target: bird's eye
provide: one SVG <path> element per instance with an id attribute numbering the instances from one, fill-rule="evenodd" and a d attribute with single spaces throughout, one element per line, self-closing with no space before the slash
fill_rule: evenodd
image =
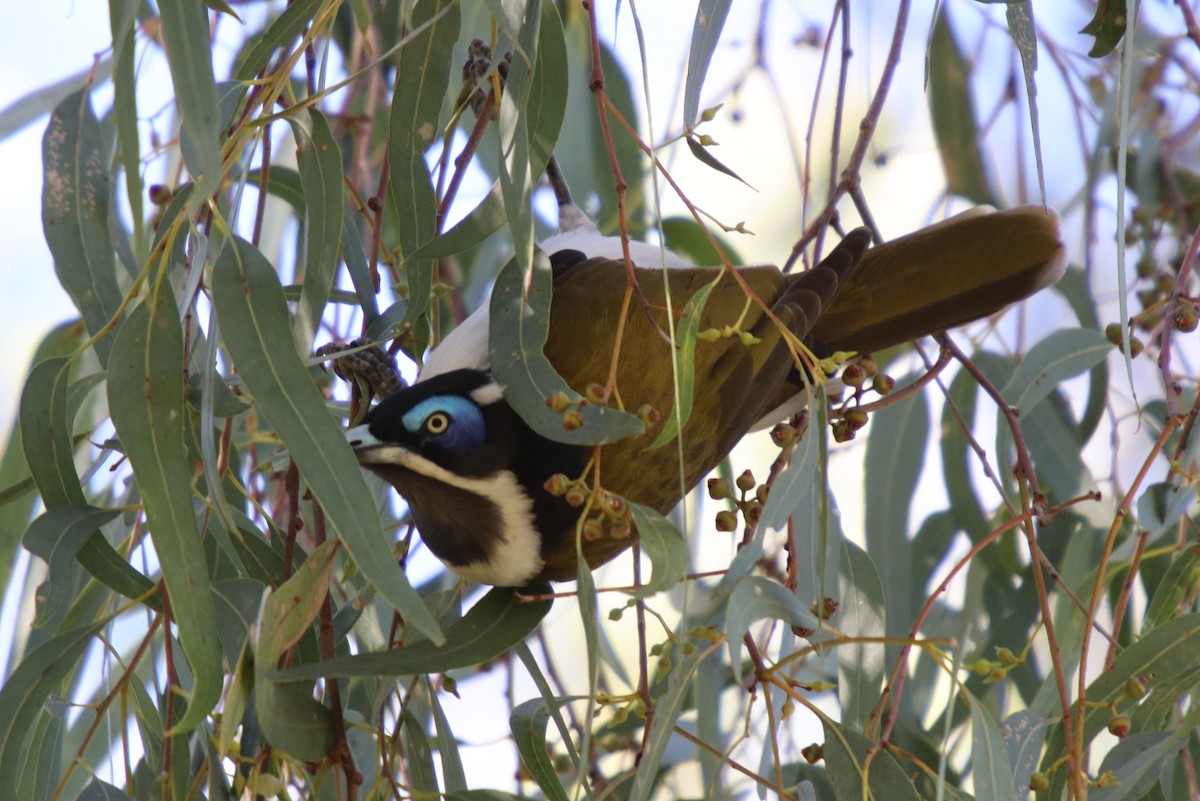
<path id="1" fill-rule="evenodd" d="M 444 433 L 450 426 L 452 422 L 450 416 L 442 412 L 436 412 L 428 416 L 424 423 L 424 428 L 427 433 L 436 436 Z"/>

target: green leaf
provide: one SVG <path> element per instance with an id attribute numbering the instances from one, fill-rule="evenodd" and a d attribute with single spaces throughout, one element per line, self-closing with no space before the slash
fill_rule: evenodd
<path id="1" fill-rule="evenodd" d="M 645 430 L 642 422 L 633 415 L 596 404 L 589 404 L 579 409 L 584 423 L 572 431 L 564 430 L 562 416 L 545 405 L 547 399 L 561 392 L 573 403 L 583 398 L 567 385 L 542 353 L 548 332 L 552 287 L 552 276 L 548 258 L 539 249 L 536 253 L 528 291 L 524 292 L 524 277 L 517 261 L 511 261 L 503 268 L 495 283 L 490 303 L 490 342 L 492 371 L 498 383 L 505 387 L 505 397 L 513 408 L 537 433 L 556 441 L 578 445 L 595 445 L 638 434 Z"/>
<path id="2" fill-rule="evenodd" d="M 412 625 L 436 643 L 444 640 L 440 628 L 395 561 L 382 532 L 376 505 L 353 452 L 296 352 L 283 293 L 273 268 L 254 246 L 238 237 L 223 249 L 213 272 L 213 298 L 224 339 L 247 387 L 278 434 L 324 510 L 329 526 L 344 543 L 362 572 Z"/>
<path id="3" fill-rule="evenodd" d="M 337 272 L 344 220 L 345 203 L 343 195 L 342 155 L 327 121 L 317 109 L 309 109 L 307 121 L 300 118 L 292 120 L 292 128 L 297 144 L 297 159 L 306 207 L 304 218 L 305 238 L 302 289 L 295 321 L 295 334 L 298 352 L 310 352 Z"/>
<path id="4" fill-rule="evenodd" d="M 1037 767 L 1037 763 L 1044 741 L 1048 722 L 1035 713 L 1028 710 L 1021 710 L 1009 716 L 1000 727 L 1005 745 L 1009 764 L 1012 770 L 1012 781 L 1015 788 L 1028 787 L 1031 778 Z"/>
<path id="5" fill-rule="evenodd" d="M 972 773 L 977 801 L 1009 801 L 1014 798 L 1014 784 L 1003 736 L 994 715 L 975 697 L 965 694 L 969 701 L 972 723 Z"/>
<path id="6" fill-rule="evenodd" d="M 1068 303 L 1080 323 L 1080 327 L 1098 330 L 1100 326 L 1095 302 L 1086 276 L 1080 268 L 1069 268 L 1054 288 Z M 1107 360 L 1102 360 L 1093 367 L 1091 372 L 1087 404 L 1079 422 L 1080 442 L 1085 443 L 1090 440 L 1106 412 L 1108 380 Z"/>
<path id="7" fill-rule="evenodd" d="M 291 45 L 311 22 L 315 14 L 322 4 L 322 0 L 297 0 L 287 5 L 284 11 L 273 21 L 263 35 L 256 40 L 235 72 L 234 79 L 240 82 L 252 81 L 268 65 L 271 55 L 278 50 Z"/>
<path id="8" fill-rule="evenodd" d="M 1062 382 L 1092 367 L 1105 359 L 1114 347 L 1101 332 L 1083 329 L 1065 329 L 1052 333 L 1032 347 L 1026 355 L 1001 393 L 1008 403 L 1017 408 L 1022 415 L 1029 413 Z"/>
<path id="9" fill-rule="evenodd" d="M 712 155 L 707 146 L 693 136 L 686 136 L 686 142 L 693 156 L 702 163 L 739 181 L 749 187 L 753 188 L 734 171 Z"/>
<path id="10" fill-rule="evenodd" d="M 1148 632 L 1117 655 L 1110 669 L 1100 673 L 1087 689 L 1088 706 L 1081 716 L 1076 704 L 1075 725 L 1083 725 L 1083 741 L 1086 747 L 1106 725 L 1113 712 L 1109 705 L 1113 704 L 1119 710 L 1134 704 L 1125 693 L 1125 684 L 1132 679 L 1149 676 L 1152 695 L 1162 694 L 1168 707 L 1172 706 L 1179 700 L 1169 690 L 1171 684 L 1181 680 L 1185 689 L 1196 682 L 1196 666 L 1200 664 L 1200 614 L 1190 613 L 1181 615 L 1161 626 Z M 1046 771 L 1062 757 L 1065 748 L 1064 733 L 1061 724 L 1056 724 L 1051 730 L 1041 765 Z M 1062 770 L 1053 774 L 1049 797 L 1058 797 L 1062 789 Z"/>
<path id="11" fill-rule="evenodd" d="M 682 322 L 676 327 L 675 334 L 676 349 L 674 355 L 678 379 L 676 397 L 679 401 L 650 448 L 654 449 L 673 441 L 690 417 L 694 399 L 695 367 L 694 363 L 702 312 L 709 296 L 721 278 L 719 273 L 714 280 L 702 287 L 690 297 L 682 312 Z"/>
<path id="12" fill-rule="evenodd" d="M 977 457 L 972 445 L 972 427 L 975 422 L 979 385 L 970 373 L 964 370 L 956 374 L 950 385 L 947 401 L 942 410 L 940 444 L 943 480 L 949 500 L 949 511 L 956 523 L 973 541 L 977 541 L 991 529 L 981 501 L 974 485 L 972 465 Z M 961 424 L 955 410 L 962 417 Z"/>
<path id="13" fill-rule="evenodd" d="M 400 731 L 403 742 L 410 783 L 415 794 L 435 797 L 441 794 L 433 761 L 432 750 L 426 733 L 421 723 L 407 708 L 403 715 L 403 721 Z"/>
<path id="14" fill-rule="evenodd" d="M 697 7 L 688 57 L 687 76 L 685 80 L 683 118 L 686 126 L 695 126 L 700 122 L 699 102 L 701 89 L 708 72 L 712 57 L 717 47 L 731 5 L 730 0 L 701 0 Z"/>
<path id="15" fill-rule="evenodd" d="M 656 700 L 653 717 L 646 732 L 643 751 L 628 797 L 630 801 L 647 801 L 657 789 L 657 777 L 668 743 L 673 736 L 686 700 L 692 690 L 694 674 L 703 660 L 719 648 L 719 643 L 711 642 L 703 645 L 695 644 L 690 653 L 685 653 L 678 649 L 667 677 L 666 688 Z"/>
<path id="16" fill-rule="evenodd" d="M 655 510 L 630 501 L 628 505 L 638 534 L 641 549 L 650 559 L 653 569 L 651 580 L 633 593 L 633 597 L 648 597 L 676 586 L 686 576 L 688 564 L 688 554 L 685 540 L 675 526 Z"/>
<path id="17" fill-rule="evenodd" d="M 173 619 L 194 677 L 193 694 L 185 713 L 168 734 L 188 732 L 202 722 L 220 698 L 223 678 L 210 584 L 192 502 L 192 469 L 184 444 L 184 425 L 187 419 L 182 372 L 184 361 L 183 333 L 172 295 L 164 280 L 127 317 L 114 342 L 108 369 L 107 391 L 112 423 L 133 469 L 143 501 L 147 523 L 170 598 Z"/>
<path id="18" fill-rule="evenodd" d="M 117 283 L 115 258 L 109 228 L 109 207 L 110 185 L 107 165 L 108 151 L 99 123 L 92 110 L 87 89 L 83 89 L 65 99 L 53 112 L 43 140 L 43 174 L 42 217 L 44 233 L 53 258 L 58 279 L 79 310 L 90 333 L 96 335 L 111 321 L 120 307 L 122 295 Z M 94 344 L 102 364 L 107 360 L 112 340 L 105 336 Z"/>
<path id="19" fill-rule="evenodd" d="M 969 84 L 969 64 L 955 43 L 949 20 L 949 8 L 943 4 L 932 34 L 926 68 L 931 119 L 946 178 L 947 191 L 976 203 L 992 205 L 996 202 L 979 148 L 980 139 L 975 116 L 974 97 Z"/>
<path id="20" fill-rule="evenodd" d="M 66 98 L 91 86 L 99 84 L 109 76 L 113 69 L 112 59 L 105 55 L 98 63 L 52 83 L 29 92 L 0 110 L 0 143 L 51 111 Z"/>
<path id="21" fill-rule="evenodd" d="M 881 576 L 890 620 L 895 626 L 888 634 L 904 635 L 915 610 L 915 605 L 924 594 L 924 587 L 913 584 L 913 551 L 908 540 L 908 518 L 918 479 L 924 462 L 929 432 L 929 416 L 928 399 L 924 393 L 917 393 L 872 415 L 866 449 L 865 510 L 866 548 L 882 571 Z M 911 376 L 899 381 L 898 387 L 906 386 L 913 380 Z"/>
<path id="22" fill-rule="evenodd" d="M 400 50 L 388 129 L 389 189 L 395 206 L 400 246 L 405 258 L 405 269 L 409 290 L 409 303 L 404 323 L 413 323 L 426 313 L 432 288 L 432 262 L 427 259 L 416 260 L 412 256 L 420 245 L 432 239 L 436 232 L 436 210 L 437 204 L 424 154 L 438 137 L 440 130 L 438 123 L 443 97 L 448 86 L 453 47 L 458 36 L 461 12 L 458 3 L 451 0 L 433 0 L 415 5 L 412 12 L 413 37 Z"/>
<path id="23" fill-rule="evenodd" d="M 349 204 L 345 204 L 343 211 L 342 255 L 349 275 L 354 286 L 356 295 L 364 316 L 364 321 L 369 327 L 378 319 L 379 311 L 372 276 L 362 245 L 362 232 L 358 216 Z"/>
<path id="24" fill-rule="evenodd" d="M 544 699 L 532 699 L 514 708 L 509 718 L 510 729 L 523 765 L 542 791 L 550 801 L 569 801 L 570 797 L 563 786 L 549 752 L 546 732 L 550 718 Z"/>
<path id="25" fill-rule="evenodd" d="M 1079 32 L 1093 36 L 1096 40 L 1088 54 L 1090 58 L 1101 58 L 1111 53 L 1124 37 L 1127 27 L 1127 13 L 1126 0 L 1098 0 L 1094 16 Z"/>
<path id="26" fill-rule="evenodd" d="M 417 642 L 396 650 L 340 657 L 313 664 L 299 665 L 281 670 L 271 675 L 276 679 L 365 676 L 394 676 L 443 672 L 488 662 L 524 640 L 548 612 L 551 605 L 548 601 L 526 602 L 519 600 L 512 589 L 494 588 L 471 608 L 465 616 L 446 631 L 445 645 L 440 647 L 429 641 Z M 529 593 L 548 592 L 548 588 L 526 588 Z"/>
<path id="27" fill-rule="evenodd" d="M 435 728 L 442 771 L 446 792 L 459 792 L 467 789 L 467 782 L 461 756 L 455 736 L 439 699 L 427 677 L 425 683 L 429 698 Z"/>
<path id="28" fill-rule="evenodd" d="M 1200 576 L 1200 548 L 1193 545 L 1174 556 L 1166 572 L 1158 583 L 1145 614 L 1144 625 L 1146 629 L 1154 629 L 1167 623 L 1176 613 L 1183 601 L 1193 593 Z"/>
<path id="29" fill-rule="evenodd" d="M 97 633 L 109 623 L 110 618 L 106 617 L 101 621 L 57 635 L 26 655 L 7 678 L 0 692 L 0 712 L 6 724 L 0 736 L 0 798 L 19 798 L 16 785 L 24 764 L 37 756 L 26 753 L 27 741 L 49 695 L 64 692 L 63 682 L 74 668 Z"/>
<path id="30" fill-rule="evenodd" d="M 309 630 L 326 597 L 339 543 L 331 539 L 315 549 L 290 578 L 276 590 L 267 595 L 257 622 L 258 635 L 255 650 L 255 704 L 263 734 L 272 745 L 304 761 L 320 760 L 334 744 L 335 738 L 331 711 L 313 698 L 310 683 L 285 684 L 272 680 L 271 675 L 281 656 Z"/>
<path id="31" fill-rule="evenodd" d="M 739 656 L 743 638 L 754 621 L 764 618 L 778 619 L 790 626 L 802 626 L 815 631 L 819 628 L 819 624 L 809 610 L 804 607 L 796 595 L 780 584 L 759 576 L 750 576 L 739 582 L 730 596 L 725 615 L 726 640 L 730 651 L 730 659 L 735 677 L 740 681 L 741 673 L 741 660 Z"/>
<path id="32" fill-rule="evenodd" d="M 73 582 L 71 577 L 78 552 L 85 542 L 102 527 L 120 514 L 120 510 L 100 509 L 88 506 L 64 505 L 48 510 L 31 523 L 22 541 L 29 551 L 45 560 L 48 566 L 46 582 L 39 589 L 38 618 L 34 625 L 41 625 L 55 616 L 69 600 Z M 147 580 L 148 590 L 154 586 Z"/>
<path id="33" fill-rule="evenodd" d="M 886 606 L 879 574 L 868 553 L 853 543 L 843 540 L 839 574 L 838 595 L 840 603 L 836 626 L 846 637 L 881 638 L 886 635 Z M 841 709 L 841 724 L 863 732 L 869 723 L 871 713 L 878 702 L 884 685 L 885 663 L 885 647 L 882 642 L 868 643 L 841 643 L 836 650 L 838 669 L 837 693 Z"/>
<path id="34" fill-rule="evenodd" d="M 528 134 L 530 174 L 535 177 L 542 173 L 555 147 L 564 118 L 568 95 L 567 81 L 563 79 L 567 72 L 567 53 L 562 24 L 554 4 L 546 3 L 542 5 L 541 24 L 529 98 L 523 110 Z M 416 259 L 447 257 L 472 249 L 501 227 L 507 220 L 500 181 L 496 181 L 490 191 L 478 205 L 448 231 L 418 248 L 410 257 Z"/>
<path id="35" fill-rule="evenodd" d="M 221 119 L 211 57 L 208 14 L 202 4 L 185 0 L 161 0 L 158 4 L 164 41 L 177 105 L 181 119 L 181 149 L 194 185 L 191 202 L 197 205 L 217 190 L 221 177 L 221 158 L 220 147 Z"/>
<path id="36" fill-rule="evenodd" d="M 879 801 L 921 801 L 905 771 L 889 753 L 877 747 L 877 743 L 823 716 L 822 720 L 825 734 L 824 757 L 837 801 L 862 801 L 869 798 Z M 868 761 L 868 753 L 873 751 Z"/>
<path id="37" fill-rule="evenodd" d="M 1039 195 L 1044 201 L 1046 197 L 1045 175 L 1040 136 L 1040 122 L 1035 75 L 1037 67 L 1037 37 L 1032 0 L 1010 0 L 1005 6 L 1010 35 L 1021 57 L 1023 75 L 1025 80 L 1026 96 L 1038 179 Z"/>
<path id="38" fill-rule="evenodd" d="M 499 177 L 509 231 L 513 244 L 515 261 L 522 266 L 532 263 L 534 244 L 533 217 L 531 203 L 532 189 L 537 177 L 531 172 L 528 122 L 524 113 L 530 94 L 532 73 L 515 64 L 510 70 L 505 89 L 504 100 L 499 107 L 499 125 L 501 145 L 500 173 Z M 520 44 L 526 52 L 536 53 L 538 38 L 541 0 L 530 0 L 526 6 L 526 21 L 521 31 Z"/>
<path id="39" fill-rule="evenodd" d="M 1186 740 L 1189 735 L 1194 735 L 1196 727 L 1200 722 L 1200 716 L 1195 709 L 1183 720 L 1190 720 L 1190 725 L 1179 726 L 1174 734 L 1162 731 L 1133 733 L 1123 738 L 1106 754 L 1096 775 L 1110 770 L 1117 784 L 1113 786 L 1098 787 L 1091 790 L 1088 795 L 1089 801 L 1122 801 L 1143 799 L 1149 791 L 1158 784 L 1163 769 L 1168 759 L 1177 759 L 1180 755 L 1181 739 Z M 1179 728 L 1187 728 L 1182 738 L 1178 736 Z"/>
<path id="40" fill-rule="evenodd" d="M 113 107 L 118 143 L 118 160 L 123 169 L 127 200 L 130 205 L 129 218 L 133 223 L 134 260 L 138 265 L 145 262 L 144 186 L 141 171 L 141 148 L 136 90 L 136 12 L 139 5 L 136 0 L 110 0 L 109 13 L 115 63 L 113 79 L 114 100 Z"/>

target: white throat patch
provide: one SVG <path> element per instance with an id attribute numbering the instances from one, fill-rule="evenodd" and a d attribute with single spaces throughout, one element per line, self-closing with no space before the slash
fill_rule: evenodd
<path id="1" fill-rule="evenodd" d="M 543 569 L 544 561 L 540 555 L 541 538 L 535 529 L 532 500 L 525 492 L 512 472 L 506 470 L 484 479 L 468 478 L 452 473 L 417 453 L 399 446 L 380 446 L 371 450 L 379 454 L 378 462 L 402 466 L 446 484 L 488 499 L 497 509 L 506 538 L 497 543 L 489 560 L 460 566 L 446 565 L 456 573 L 473 582 L 505 587 L 520 587 Z"/>

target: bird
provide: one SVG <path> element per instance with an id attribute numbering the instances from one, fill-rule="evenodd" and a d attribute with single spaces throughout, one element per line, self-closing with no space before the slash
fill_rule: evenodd
<path id="1" fill-rule="evenodd" d="M 666 423 L 666 413 L 642 434 L 604 444 L 599 458 L 605 497 L 641 504 L 666 514 L 753 429 L 778 422 L 799 409 L 812 372 L 799 367 L 785 330 L 817 354 L 878 351 L 991 315 L 1058 281 L 1067 266 L 1056 212 L 1038 206 L 1025 206 L 997 212 L 982 206 L 874 248 L 867 228 L 852 229 L 815 267 L 789 275 L 770 265 L 727 269 L 703 268 L 652 243 L 630 242 L 630 256 L 645 311 L 634 309 L 625 317 L 615 385 L 624 408 L 673 409 L 672 346 L 662 332 L 667 323 L 665 263 L 673 309 L 680 310 L 694 293 L 721 275 L 702 310 L 700 329 L 734 327 L 750 336 L 725 336 L 696 343 L 693 409 L 681 432 L 682 447 L 649 447 Z M 511 406 L 489 369 L 488 308 L 484 303 L 430 352 L 415 383 L 383 398 L 349 435 L 360 465 L 389 483 L 407 502 L 411 518 L 427 547 L 451 570 L 468 581 L 505 587 L 576 578 L 581 509 L 554 477 L 580 478 L 589 468 L 595 448 L 557 442 L 536 433 Z M 577 208 L 567 208 L 558 233 L 540 244 L 551 260 L 553 290 L 545 357 L 576 391 L 607 381 L 629 274 L 619 237 L 604 237 Z M 633 544 L 637 531 L 583 539 L 582 550 L 591 568 L 607 562 Z M 763 304 L 748 303 L 744 283 Z"/>

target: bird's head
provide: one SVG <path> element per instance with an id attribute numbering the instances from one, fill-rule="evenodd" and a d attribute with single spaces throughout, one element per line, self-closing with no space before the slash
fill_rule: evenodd
<path id="1" fill-rule="evenodd" d="M 543 539 L 567 535 L 578 513 L 542 486 L 555 473 L 581 470 L 587 454 L 581 449 L 556 443 L 536 435 L 510 407 L 488 371 L 461 368 L 423 380 L 386 398 L 370 412 L 364 425 L 352 430 L 351 441 L 361 464 L 393 486 L 407 501 L 413 520 L 431 551 L 460 575 L 477 582 L 506 586 L 521 586 L 543 570 Z"/>

